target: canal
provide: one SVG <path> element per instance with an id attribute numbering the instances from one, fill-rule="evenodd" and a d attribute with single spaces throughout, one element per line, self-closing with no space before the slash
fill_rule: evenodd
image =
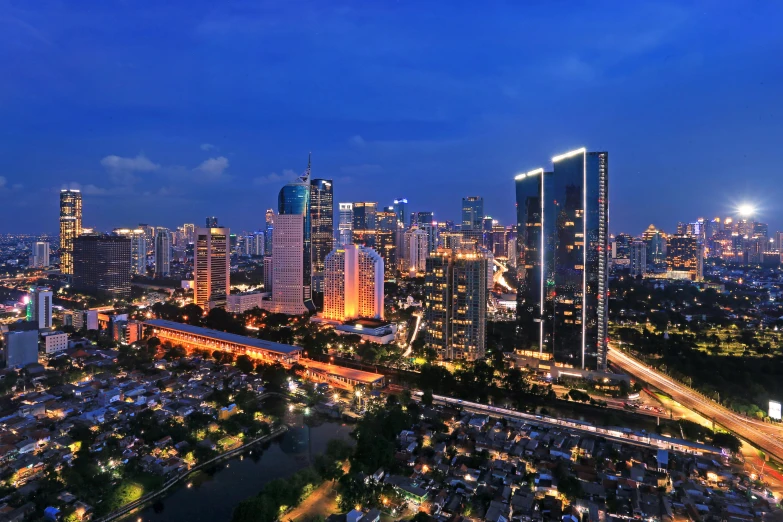
<path id="1" fill-rule="evenodd" d="M 286 477 L 310 464 L 314 456 L 324 452 L 330 439 L 339 439 L 350 441 L 349 435 L 354 426 L 325 418 L 287 411 L 286 405 L 274 402 L 268 406 L 279 411 L 289 429 L 284 435 L 272 441 L 254 446 L 242 455 L 222 462 L 204 472 L 197 472 L 186 480 L 174 491 L 122 520 L 126 522 L 134 522 L 140 519 L 145 522 L 167 522 L 177 520 L 193 522 L 230 522 L 235 506 L 241 501 L 258 493 L 265 484 L 275 479 Z"/>

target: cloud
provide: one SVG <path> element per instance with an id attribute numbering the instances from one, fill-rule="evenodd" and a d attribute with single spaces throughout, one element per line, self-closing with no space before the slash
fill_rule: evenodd
<path id="1" fill-rule="evenodd" d="M 208 143 L 204 143 L 200 145 L 200 149 L 203 151 L 210 151 L 217 148 L 216 147 L 216 146 L 212 144 Z"/>
<path id="2" fill-rule="evenodd" d="M 366 145 L 366 141 L 359 135 L 353 135 L 349 140 L 349 144 L 355 147 L 359 147 L 360 148 L 365 146 Z"/>
<path id="3" fill-rule="evenodd" d="M 102 165 L 109 170 L 122 171 L 130 171 L 147 172 L 156 170 L 160 168 L 160 164 L 155 164 L 142 154 L 138 154 L 135 158 L 129 158 L 112 155 L 104 157 L 101 161 L 101 165 Z"/>
<path id="4" fill-rule="evenodd" d="M 202 174 L 201 175 L 200 181 L 215 181 L 222 178 L 224 173 L 229 166 L 229 160 L 223 156 L 219 156 L 219 157 L 207 159 L 194 169 L 194 172 Z"/>
<path id="5" fill-rule="evenodd" d="M 1 176 L 0 177 L 0 189 L 4 188 L 6 185 L 7 181 L 5 177 Z"/>
<path id="6" fill-rule="evenodd" d="M 340 168 L 340 171 L 345 174 L 362 176 L 360 175 L 372 175 L 379 174 L 383 172 L 383 168 L 379 165 L 375 164 L 361 164 L 355 165 L 344 166 Z"/>
<path id="7" fill-rule="evenodd" d="M 292 169 L 286 169 L 280 174 L 273 172 L 265 176 L 256 177 L 253 181 L 254 185 L 281 184 L 287 183 L 293 180 L 297 175 Z"/>

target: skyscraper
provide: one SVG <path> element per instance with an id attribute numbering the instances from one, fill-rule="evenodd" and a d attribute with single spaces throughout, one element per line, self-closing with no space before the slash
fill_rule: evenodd
<path id="1" fill-rule="evenodd" d="M 82 196 L 79 190 L 61 190 L 60 195 L 60 260 L 61 272 L 64 274 L 73 274 L 73 240 L 80 235 L 82 231 Z"/>
<path id="2" fill-rule="evenodd" d="M 361 245 L 349 244 L 338 246 L 327 256 L 325 264 L 325 281 L 323 318 L 331 320 L 342 321 L 358 318 L 384 319 L 384 262 L 380 255 L 372 249 Z"/>
<path id="3" fill-rule="evenodd" d="M 484 211 L 483 198 L 478 196 L 471 196 L 462 198 L 462 217 L 461 230 L 472 230 L 481 228 L 484 215 Z"/>
<path id="4" fill-rule="evenodd" d="M 416 213 L 416 223 L 420 226 L 423 224 L 432 224 L 434 221 L 434 212 L 428 211 L 420 211 Z"/>
<path id="5" fill-rule="evenodd" d="M 183 225 L 183 230 L 186 242 L 190 244 L 195 243 L 195 224 L 187 223 Z"/>
<path id="6" fill-rule="evenodd" d="M 161 278 L 168 277 L 170 273 L 171 249 L 171 233 L 168 228 L 160 227 L 156 227 L 155 246 L 154 250 L 155 264 L 155 278 Z"/>
<path id="7" fill-rule="evenodd" d="M 392 279 L 396 276 L 397 256 L 397 252 L 395 240 L 397 233 L 397 214 L 392 207 L 387 207 L 383 210 L 378 212 L 376 216 L 376 245 L 375 250 L 380 254 L 384 261 L 385 273 L 386 279 Z"/>
<path id="8" fill-rule="evenodd" d="M 195 282 L 194 303 L 206 310 L 212 307 L 225 307 L 227 298 L 230 293 L 230 280 L 229 229 L 225 227 L 214 227 L 210 228 L 197 228 L 194 261 L 194 276 Z"/>
<path id="9" fill-rule="evenodd" d="M 621 233 L 617 235 L 612 243 L 611 252 L 613 263 L 619 265 L 626 265 L 630 263 L 631 249 L 631 245 L 634 239 L 631 235 Z"/>
<path id="10" fill-rule="evenodd" d="M 275 219 L 275 225 L 273 243 L 273 276 L 272 297 L 274 309 L 279 313 L 300 314 L 315 311 L 311 295 L 312 271 L 310 198 L 311 194 L 310 175 L 310 162 L 305 174 L 281 188 L 278 198 L 278 214 Z"/>
<path id="11" fill-rule="evenodd" d="M 588 152 L 582 148 L 553 158 L 554 168 L 552 197 L 546 196 L 545 204 L 553 204 L 556 208 L 554 262 L 555 281 L 554 298 L 553 352 L 557 360 L 590 369 L 606 369 L 608 317 L 608 152 Z"/>
<path id="12" fill-rule="evenodd" d="M 544 249 L 545 245 L 543 204 L 545 187 L 553 174 L 541 168 L 515 176 L 517 220 L 516 256 L 517 274 L 517 315 L 521 349 L 542 352 L 544 343 L 545 285 L 549 271 L 545 271 Z"/>
<path id="13" fill-rule="evenodd" d="M 132 229 L 122 228 L 124 229 L 114 229 L 113 234 L 129 238 L 131 242 L 131 248 L 130 252 L 131 260 L 131 270 L 133 274 L 145 276 L 147 265 L 147 248 L 146 239 L 147 235 L 144 229 L 140 228 Z"/>
<path id="14" fill-rule="evenodd" d="M 405 232 L 405 249 L 404 264 L 402 272 L 407 273 L 411 277 L 424 273 L 426 269 L 426 260 L 429 252 L 428 247 L 428 237 L 426 232 L 417 226 L 415 226 Z"/>
<path id="15" fill-rule="evenodd" d="M 314 290 L 318 292 L 323 292 L 322 284 L 325 258 L 334 249 L 334 229 L 333 216 L 334 210 L 332 181 L 323 179 L 311 179 L 310 215 L 312 230 L 312 241 L 311 239 L 313 273 L 312 277 Z"/>
<path id="16" fill-rule="evenodd" d="M 642 235 L 642 239 L 647 245 L 647 266 L 663 265 L 666 261 L 667 238 L 665 233 L 659 230 L 651 223 Z"/>
<path id="17" fill-rule="evenodd" d="M 349 244 L 353 242 L 353 203 L 339 203 L 338 239 L 338 244 L 343 245 Z"/>
<path id="18" fill-rule="evenodd" d="M 377 202 L 353 202 L 353 242 L 363 244 L 370 247 L 375 247 L 376 241 L 377 213 Z"/>
<path id="19" fill-rule="evenodd" d="M 519 274 L 518 311 L 521 330 L 528 329 L 522 336 L 525 349 L 535 348 L 551 353 L 555 361 L 587 369 L 606 369 L 608 313 L 608 152 L 588 152 L 582 148 L 553 158 L 554 169 L 551 176 L 538 169 L 517 177 L 517 270 Z M 536 341 L 535 322 L 540 322 Z M 544 202 L 538 205 L 538 197 Z"/>
<path id="20" fill-rule="evenodd" d="M 32 263 L 35 268 L 44 268 L 50 266 L 50 246 L 48 242 L 37 241 L 33 246 L 33 258 Z"/>
<path id="21" fill-rule="evenodd" d="M 396 214 L 398 223 L 402 225 L 402 228 L 406 228 L 406 211 L 408 202 L 406 198 L 398 198 L 394 200 L 394 211 Z"/>
<path id="22" fill-rule="evenodd" d="M 47 287 L 31 287 L 28 296 L 28 300 L 26 314 L 26 320 L 34 322 L 39 329 L 48 329 L 52 327 L 52 300 L 53 294 L 51 288 Z"/>
<path id="23" fill-rule="evenodd" d="M 487 260 L 483 255 L 470 252 L 454 252 L 442 250 L 429 256 L 426 261 L 425 290 L 425 346 L 436 351 L 439 359 L 475 361 L 484 357 L 486 346 L 487 279 Z"/>
<path id="24" fill-rule="evenodd" d="M 218 218 L 214 216 L 207 216 L 205 220 L 205 224 L 206 228 L 217 228 L 218 226 Z"/>
<path id="25" fill-rule="evenodd" d="M 703 278 L 703 249 L 700 243 L 696 237 L 684 235 L 676 235 L 668 238 L 666 263 L 668 272 L 685 272 L 693 281 L 701 281 Z"/>
<path id="26" fill-rule="evenodd" d="M 131 241 L 127 237 L 99 234 L 80 235 L 74 239 L 73 260 L 73 287 L 78 290 L 112 298 L 125 299 L 130 298 L 131 284 Z"/>
<path id="27" fill-rule="evenodd" d="M 633 277 L 643 276 L 647 271 L 647 245 L 642 239 L 634 239 L 630 246 L 630 253 L 629 257 L 630 261 L 630 275 Z"/>
<path id="28" fill-rule="evenodd" d="M 273 233 L 274 227 L 275 214 L 273 209 L 267 209 L 265 216 L 265 228 L 264 232 L 265 238 L 264 250 L 266 254 L 271 256 L 272 250 Z"/>

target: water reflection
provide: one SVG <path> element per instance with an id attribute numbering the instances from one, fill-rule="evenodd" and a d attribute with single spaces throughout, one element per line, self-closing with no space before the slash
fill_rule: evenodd
<path id="1" fill-rule="evenodd" d="M 128 522 L 137 520 L 139 516 L 146 522 L 161 522 L 175 520 L 187 520 L 191 522 L 229 522 L 234 508 L 242 500 L 258 493 L 267 482 L 279 478 L 283 478 L 309 465 L 313 456 L 324 452 L 329 440 L 337 438 L 350 441 L 349 434 L 353 427 L 297 412 L 288 412 L 285 401 L 275 402 L 270 405 L 264 403 L 264 411 L 273 414 L 267 407 L 280 413 L 279 417 L 289 425 L 290 429 L 283 437 L 254 447 L 244 454 L 244 459 L 234 458 L 192 475 L 175 491 L 146 507 L 142 512 L 134 514 L 123 519 Z"/>

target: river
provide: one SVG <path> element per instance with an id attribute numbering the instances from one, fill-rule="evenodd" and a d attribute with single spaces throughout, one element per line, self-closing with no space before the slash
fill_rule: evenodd
<path id="1" fill-rule="evenodd" d="M 128 522 L 133 522 L 140 519 L 145 522 L 187 521 L 192 522 L 229 522 L 236 505 L 243 500 L 260 492 L 264 485 L 274 479 L 287 477 L 296 471 L 308 466 L 311 457 L 324 452 L 328 441 L 336 438 L 347 440 L 354 426 L 330 420 L 286 413 L 283 420 L 290 428 L 283 436 L 265 444 L 259 444 L 243 454 L 221 463 L 204 473 L 196 473 L 173 492 L 159 499 L 142 510 L 121 520 Z"/>

